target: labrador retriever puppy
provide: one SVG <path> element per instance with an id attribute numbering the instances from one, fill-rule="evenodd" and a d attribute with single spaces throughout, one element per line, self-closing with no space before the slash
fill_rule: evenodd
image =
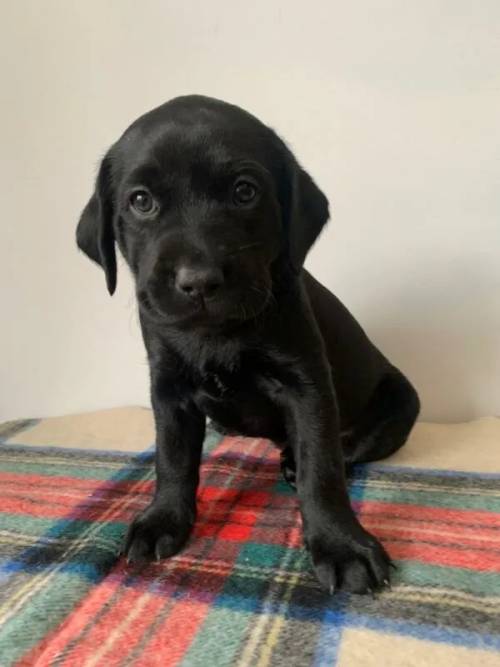
<path id="1" fill-rule="evenodd" d="M 102 159 L 93 194 L 82 213 L 77 230 L 77 246 L 104 269 L 108 291 L 113 294 L 117 282 L 116 243 L 134 276 L 142 331 L 150 367 L 151 395 L 156 427 L 156 490 L 151 504 L 131 524 L 123 551 L 130 561 L 173 556 L 185 545 L 195 520 L 197 484 L 207 416 L 227 431 L 272 439 L 282 447 L 282 467 L 288 481 L 297 486 L 305 539 L 319 583 L 328 591 L 372 592 L 389 584 L 390 559 L 378 540 L 362 527 L 351 508 L 346 486 L 346 466 L 387 457 L 403 445 L 419 413 L 419 399 L 413 387 L 370 341 L 347 309 L 303 268 L 304 259 L 329 217 L 328 200 L 276 133 L 239 107 L 210 98 L 196 95 L 176 98 L 136 119 Z"/>

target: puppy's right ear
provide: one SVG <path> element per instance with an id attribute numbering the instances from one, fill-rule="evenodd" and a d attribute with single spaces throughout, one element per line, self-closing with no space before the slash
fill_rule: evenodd
<path id="1" fill-rule="evenodd" d="M 117 270 L 115 246 L 115 239 L 113 227 L 113 216 L 114 212 L 112 191 L 111 172 L 111 160 L 109 153 L 103 159 L 99 169 L 94 192 L 81 214 L 77 228 L 76 237 L 78 247 L 92 260 L 100 265 L 104 269 L 108 291 L 111 295 L 115 292 L 117 277 Z"/>

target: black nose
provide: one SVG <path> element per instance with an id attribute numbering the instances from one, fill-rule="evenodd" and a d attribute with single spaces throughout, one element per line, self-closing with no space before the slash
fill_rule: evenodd
<path id="1" fill-rule="evenodd" d="M 197 268 L 181 267 L 177 272 L 175 283 L 176 289 L 183 294 L 192 298 L 209 298 L 215 295 L 222 285 L 224 280 L 222 271 L 214 267 Z"/>

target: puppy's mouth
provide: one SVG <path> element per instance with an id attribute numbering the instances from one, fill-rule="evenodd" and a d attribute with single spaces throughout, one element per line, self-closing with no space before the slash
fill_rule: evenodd
<path id="1" fill-rule="evenodd" d="M 156 296 L 145 290 L 138 291 L 138 302 L 141 312 L 150 318 L 160 323 L 172 325 L 195 325 L 199 324 L 220 326 L 226 324 L 243 323 L 257 318 L 266 308 L 272 300 L 272 291 L 268 288 L 250 286 L 248 290 L 243 294 L 209 297 L 199 296 L 180 303 L 175 299 L 169 299 L 167 295 Z"/>

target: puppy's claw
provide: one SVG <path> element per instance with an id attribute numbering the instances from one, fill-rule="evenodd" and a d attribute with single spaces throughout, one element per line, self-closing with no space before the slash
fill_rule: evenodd
<path id="1" fill-rule="evenodd" d="M 334 565 L 327 562 L 321 562 L 315 565 L 315 572 L 320 584 L 324 590 L 328 591 L 330 595 L 333 595 L 336 589 L 337 581 Z"/>
<path id="2" fill-rule="evenodd" d="M 134 563 L 139 563 L 143 562 L 147 560 L 148 551 L 148 547 L 147 543 L 143 540 L 139 538 L 135 537 L 128 548 L 127 555 L 127 565 Z"/>

